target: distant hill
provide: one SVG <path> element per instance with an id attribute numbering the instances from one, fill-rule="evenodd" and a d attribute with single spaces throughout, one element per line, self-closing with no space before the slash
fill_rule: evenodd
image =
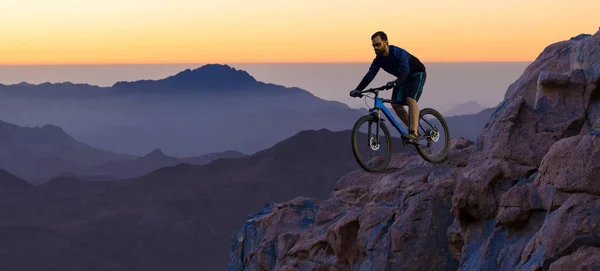
<path id="1" fill-rule="evenodd" d="M 195 69 L 187 69 L 176 74 L 159 80 L 141 80 L 130 82 L 117 82 L 111 88 L 123 92 L 142 92 L 146 93 L 153 92 L 167 92 L 171 93 L 185 91 L 197 91 L 223 93 L 223 91 L 238 92 L 242 92 L 248 90 L 256 91 L 274 94 L 283 90 L 280 86 L 260 82 L 245 71 L 236 69 L 228 65 L 212 64 L 208 64 Z M 288 92 L 303 92 L 302 90 L 295 88 L 284 90 Z"/>
<path id="2" fill-rule="evenodd" d="M 480 112 L 486 108 L 481 105 L 475 101 L 467 101 L 469 102 L 462 103 L 457 105 L 451 109 L 443 113 L 445 117 L 446 116 L 452 116 L 461 115 L 474 114 Z"/>
<path id="3" fill-rule="evenodd" d="M 86 171 L 83 175 L 99 176 L 109 176 L 119 178 L 131 178 L 143 175 L 163 167 L 174 166 L 181 163 L 184 163 L 196 165 L 202 165 L 221 158 L 233 158 L 244 157 L 246 155 L 236 151 L 228 151 L 220 153 L 212 153 L 195 157 L 180 158 L 166 155 L 160 149 L 156 149 L 144 156 L 129 160 L 111 161 L 101 165 L 92 168 Z"/>
<path id="4" fill-rule="evenodd" d="M 469 114 L 445 117 L 447 123 L 450 130 L 450 134 L 452 138 L 461 137 L 474 141 L 476 141 L 490 117 L 495 108 L 489 108 L 474 114 Z"/>
<path id="5" fill-rule="evenodd" d="M 24 82 L 23 83 L 8 85 L 4 85 L 0 84 L 0 97 L 7 98 L 84 98 L 96 98 L 110 93 L 109 88 L 95 86 L 87 84 L 75 84 L 70 82 L 54 83 L 31 84 Z"/>
<path id="6" fill-rule="evenodd" d="M 33 183 L 38 183 L 49 180 L 53 176 L 66 172 L 81 172 L 90 167 L 96 166 L 111 161 L 132 159 L 132 156 L 98 149 L 76 140 L 55 125 L 45 125 L 41 127 L 23 127 L 0 120 L 0 168 L 10 172 Z"/>
<path id="7" fill-rule="evenodd" d="M 227 157 L 242 157 L 246 155 L 233 150 L 218 153 L 211 153 L 199 156 L 179 158 L 165 155 L 160 149 L 156 149 L 142 157 L 116 153 L 92 147 L 71 137 L 61 128 L 54 125 L 45 125 L 41 127 L 23 127 L 6 122 L 0 121 L 0 168 L 12 173 L 34 184 L 38 184 L 49 181 L 54 177 L 63 176 L 79 176 L 88 180 L 114 180 L 122 178 L 129 178 L 143 175 L 162 167 L 185 163 L 201 165 L 216 159 Z"/>

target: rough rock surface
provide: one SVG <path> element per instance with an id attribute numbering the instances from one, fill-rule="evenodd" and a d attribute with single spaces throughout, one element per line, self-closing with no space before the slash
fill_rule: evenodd
<path id="1" fill-rule="evenodd" d="M 258 213 L 250 216 L 246 224 L 233 235 L 229 270 L 566 270 L 600 270 L 600 31 L 592 35 L 582 35 L 549 45 L 515 82 L 508 87 L 504 101 L 498 105 L 476 142 L 453 138 L 449 160 L 437 165 L 426 163 L 414 152 L 394 156 L 390 170 L 382 174 L 372 174 L 361 171 L 351 172 L 339 180 L 328 200 L 297 198 L 285 203 L 270 204 Z"/>

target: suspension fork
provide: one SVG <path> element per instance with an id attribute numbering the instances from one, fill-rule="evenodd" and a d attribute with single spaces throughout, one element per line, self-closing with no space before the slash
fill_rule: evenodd
<path id="1" fill-rule="evenodd" d="M 379 108 L 374 108 L 372 112 L 371 113 L 372 115 L 376 117 L 376 135 L 375 133 L 376 139 L 376 143 L 379 143 L 379 130 L 381 119 L 380 117 L 381 111 Z M 368 125 L 369 125 L 368 130 L 368 137 L 370 143 L 371 134 L 371 130 L 372 122 L 369 122 Z M 374 112 L 373 111 L 376 111 L 376 113 Z"/>
<path id="2" fill-rule="evenodd" d="M 379 143 L 379 131 L 381 120 L 380 116 L 381 112 L 382 111 L 378 108 L 376 109 L 377 113 L 377 120 L 376 133 L 377 143 Z"/>

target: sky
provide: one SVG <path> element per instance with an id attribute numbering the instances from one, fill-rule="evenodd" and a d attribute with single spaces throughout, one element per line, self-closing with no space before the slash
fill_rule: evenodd
<path id="1" fill-rule="evenodd" d="M 390 43 L 406 49 L 425 62 L 533 61 L 546 45 L 584 33 L 594 34 L 600 25 L 600 0 L 516 0 L 488 1 L 474 0 L 380 1 L 326 0 L 221 0 L 217 1 L 195 0 L 18 0 L 0 0 L 0 65 L 98 64 L 191 63 L 269 63 L 302 62 L 370 62 L 374 56 L 369 36 L 379 30 L 387 32 Z"/>

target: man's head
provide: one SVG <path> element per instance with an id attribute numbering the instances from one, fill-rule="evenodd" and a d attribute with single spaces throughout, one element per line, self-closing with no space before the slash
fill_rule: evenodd
<path id="1" fill-rule="evenodd" d="M 387 56 L 389 51 L 388 46 L 388 42 L 387 35 L 382 31 L 378 31 L 371 36 L 372 44 L 373 47 L 375 51 L 376 55 Z"/>

